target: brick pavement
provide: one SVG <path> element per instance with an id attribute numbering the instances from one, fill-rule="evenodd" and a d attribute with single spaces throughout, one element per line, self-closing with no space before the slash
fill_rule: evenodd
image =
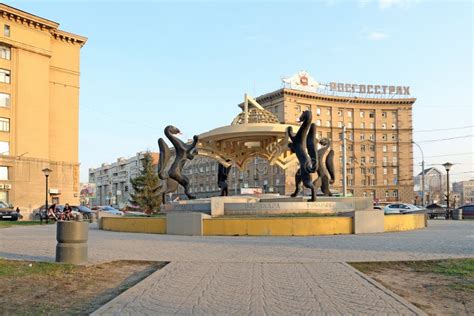
<path id="1" fill-rule="evenodd" d="M 96 314 L 290 314 L 408 314 L 421 312 L 378 284 L 347 266 L 344 262 L 357 261 L 416 260 L 463 257 L 474 257 L 474 221 L 430 221 L 428 229 L 407 232 L 363 235 L 304 237 L 195 237 L 105 232 L 91 226 L 89 242 L 89 257 L 91 263 L 123 259 L 133 259 L 167 261 L 171 263 L 99 310 Z M 5 258 L 53 261 L 55 248 L 55 226 L 37 226 L 0 229 L 0 256 Z"/>

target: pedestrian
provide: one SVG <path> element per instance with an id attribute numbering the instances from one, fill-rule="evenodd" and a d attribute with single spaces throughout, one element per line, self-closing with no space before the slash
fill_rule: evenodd
<path id="1" fill-rule="evenodd" d="M 48 209 L 46 213 L 46 221 L 48 224 L 48 220 L 50 216 L 56 220 L 57 221 L 58 219 L 55 212 L 56 210 L 56 203 L 53 203 Z"/>
<path id="2" fill-rule="evenodd" d="M 65 220 L 72 220 L 72 208 L 68 205 L 70 204 L 66 203 L 64 209 L 63 208 L 63 213 L 65 217 Z"/>

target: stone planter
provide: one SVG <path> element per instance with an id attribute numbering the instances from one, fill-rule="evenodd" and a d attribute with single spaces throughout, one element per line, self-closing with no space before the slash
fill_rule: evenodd
<path id="1" fill-rule="evenodd" d="M 89 224 L 87 222 L 71 221 L 57 221 L 57 241 L 58 243 L 56 247 L 56 262 L 79 264 L 86 263 L 88 259 L 87 245 Z"/>

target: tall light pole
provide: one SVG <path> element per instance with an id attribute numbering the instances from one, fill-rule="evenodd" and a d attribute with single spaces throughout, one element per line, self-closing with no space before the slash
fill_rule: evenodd
<path id="1" fill-rule="evenodd" d="M 425 175 L 424 158 L 424 154 L 422 149 L 416 142 L 412 141 L 413 144 L 417 146 L 420 150 L 422 155 L 422 174 L 421 172 L 422 178 L 422 207 L 426 206 L 425 205 Z"/>
<path id="2" fill-rule="evenodd" d="M 45 177 L 45 198 L 46 218 L 46 222 L 47 224 L 49 220 L 48 209 L 48 180 L 49 176 L 52 171 L 51 169 L 47 168 L 46 168 L 41 171 L 44 173 Z"/>
<path id="3" fill-rule="evenodd" d="M 346 132 L 346 128 L 344 124 L 342 127 L 342 162 L 343 180 L 342 184 L 343 188 L 343 197 L 346 197 L 347 195 L 347 178 L 346 151 L 346 138 L 345 136 Z"/>
<path id="4" fill-rule="evenodd" d="M 449 181 L 449 172 L 453 164 L 449 162 L 447 162 L 443 164 L 443 166 L 445 169 L 447 173 L 447 196 L 446 194 L 447 200 L 447 211 L 448 217 L 449 219 L 450 203 L 450 198 Z"/>

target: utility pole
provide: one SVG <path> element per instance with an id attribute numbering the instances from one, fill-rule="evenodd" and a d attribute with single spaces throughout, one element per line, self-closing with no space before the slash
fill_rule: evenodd
<path id="1" fill-rule="evenodd" d="M 411 142 L 416 145 L 420 150 L 422 155 L 422 174 L 421 172 L 422 178 L 422 207 L 425 207 L 425 172 L 424 159 L 424 155 L 423 151 L 419 145 L 413 141 Z"/>
<path id="2" fill-rule="evenodd" d="M 346 156 L 346 136 L 345 138 L 346 128 L 344 124 L 342 127 L 342 160 L 343 180 L 342 184 L 343 188 L 343 197 L 346 197 L 347 195 L 347 175 Z"/>

